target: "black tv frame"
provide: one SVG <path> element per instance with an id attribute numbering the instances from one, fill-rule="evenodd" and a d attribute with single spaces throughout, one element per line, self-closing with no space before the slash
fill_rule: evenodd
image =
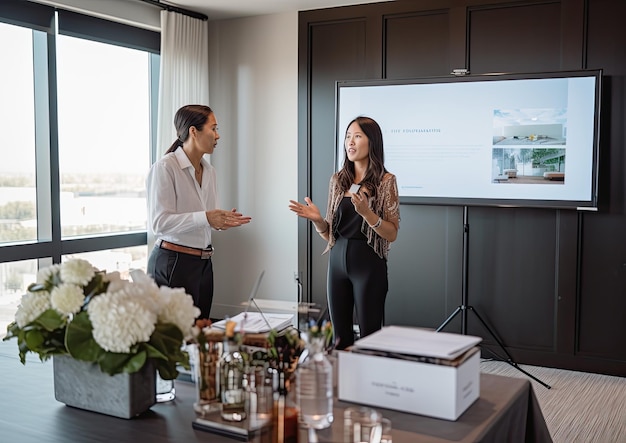
<path id="1" fill-rule="evenodd" d="M 442 77 L 429 77 L 402 79 L 345 80 L 336 82 L 335 101 L 335 126 L 336 130 L 335 167 L 339 168 L 343 159 L 343 137 L 347 116 L 341 121 L 342 92 L 347 88 L 404 85 L 424 85 L 471 82 L 482 82 L 487 86 L 494 81 L 511 81 L 541 79 L 560 79 L 586 77 L 593 77 L 595 82 L 593 118 L 593 136 L 587 153 L 591 155 L 590 181 L 585 189 L 589 191 L 589 198 L 575 199 L 545 198 L 537 197 L 530 198 L 482 197 L 475 198 L 451 194 L 438 196 L 416 195 L 407 196 L 400 192 L 400 202 L 404 204 L 463 206 L 530 207 L 598 211 L 598 184 L 599 148 L 602 72 L 601 68 L 595 70 L 578 70 L 524 73 L 499 73 L 476 75 L 453 75 Z M 359 115 L 367 115 L 380 122 L 382 118 L 375 112 L 364 111 L 351 114 L 348 121 Z M 560 186 L 546 183 L 537 186 Z M 385 138 L 386 128 L 381 124 Z M 406 109 L 410 109 L 411 103 L 407 103 Z M 462 177 L 457 177 L 456 180 L 462 181 Z M 564 144 L 562 150 L 567 149 Z M 396 171 L 389 171 L 398 175 Z"/>

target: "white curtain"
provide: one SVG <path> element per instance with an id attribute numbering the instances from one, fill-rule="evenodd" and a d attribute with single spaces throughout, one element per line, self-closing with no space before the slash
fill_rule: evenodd
<path id="1" fill-rule="evenodd" d="M 161 14 L 161 47 L 159 97 L 157 131 L 157 158 L 160 158 L 173 142 L 176 136 L 173 120 L 175 112 L 181 107 L 188 104 L 196 104 L 209 105 L 208 46 L 208 22 L 177 13 L 163 10 Z"/>
<path id="2" fill-rule="evenodd" d="M 176 111 L 181 107 L 188 104 L 198 104 L 209 105 L 208 48 L 208 22 L 177 13 L 166 11 L 161 11 L 161 48 L 159 94 L 157 129 L 157 160 L 167 150 L 176 138 L 176 133 L 173 122 Z M 155 240 L 154 236 L 149 227 L 148 232 L 148 249 L 152 250 Z"/>

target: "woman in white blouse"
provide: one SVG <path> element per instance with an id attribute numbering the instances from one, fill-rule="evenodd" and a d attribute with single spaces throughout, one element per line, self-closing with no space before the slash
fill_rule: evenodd
<path id="1" fill-rule="evenodd" d="M 211 235 L 213 230 L 225 230 L 249 223 L 251 218 L 236 211 L 219 209 L 215 169 L 203 156 L 213 154 L 219 138 L 216 116 L 210 107 L 202 105 L 186 105 L 177 111 L 174 118 L 177 138 L 161 159 L 153 164 L 147 179 L 148 225 L 157 240 L 148 262 L 148 272 L 160 286 L 181 287 L 193 297 L 195 305 L 201 310 L 200 318 L 209 318 L 213 296 L 213 280 Z"/>

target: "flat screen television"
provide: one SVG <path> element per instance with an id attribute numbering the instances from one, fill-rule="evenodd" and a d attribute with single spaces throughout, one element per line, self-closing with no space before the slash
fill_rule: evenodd
<path id="1" fill-rule="evenodd" d="M 365 115 L 377 120 L 383 132 L 386 168 L 396 175 L 401 203 L 414 204 L 528 207 L 543 207 L 584 210 L 597 210 L 601 70 L 475 75 L 394 80 L 340 81 L 336 83 L 336 168 L 340 168 L 344 160 L 344 138 L 347 125 L 356 116 Z"/>

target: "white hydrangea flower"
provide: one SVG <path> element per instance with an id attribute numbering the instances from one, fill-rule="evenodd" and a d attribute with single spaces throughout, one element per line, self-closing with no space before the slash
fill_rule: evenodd
<path id="1" fill-rule="evenodd" d="M 79 312 L 83 304 L 85 297 L 82 288 L 74 284 L 63 283 L 53 289 L 50 294 L 50 298 L 51 306 L 60 313 L 66 316 Z"/>
<path id="2" fill-rule="evenodd" d="M 94 276 L 97 270 L 87 261 L 82 259 L 71 259 L 61 265 L 60 272 L 61 280 L 65 283 L 71 283 L 82 286 L 86 286 Z"/>
<path id="3" fill-rule="evenodd" d="M 158 296 L 159 288 L 156 284 L 150 277 L 146 276 L 147 278 L 143 278 L 135 279 L 132 283 L 126 280 L 126 285 L 123 286 L 121 290 L 135 298 L 138 303 L 144 304 L 145 308 L 151 310 L 156 315 L 161 309 L 162 302 Z M 114 292 L 110 290 L 107 292 Z"/>
<path id="4" fill-rule="evenodd" d="M 133 345 L 142 342 L 148 342 L 154 330 L 157 317 L 156 311 L 148 305 L 148 298 L 127 289 L 134 288 L 133 284 L 115 293 L 109 292 L 98 295 L 91 300 L 87 308 L 88 313 L 93 326 L 93 336 L 95 341 L 104 349 L 109 352 L 128 353 Z"/>
<path id="5" fill-rule="evenodd" d="M 122 279 L 120 274 L 117 270 L 116 272 L 107 273 L 104 278 L 104 280 L 109 282 L 107 292 L 117 292 L 123 289 L 130 284 L 130 282 Z"/>
<path id="6" fill-rule="evenodd" d="M 60 268 L 60 264 L 56 264 L 45 268 L 41 269 L 37 272 L 36 281 L 37 284 L 43 284 L 50 280 L 53 275 L 59 272 Z"/>
<path id="7" fill-rule="evenodd" d="M 20 304 L 17 309 L 15 317 L 17 325 L 21 328 L 23 328 L 39 317 L 42 313 L 51 308 L 50 295 L 47 291 L 40 291 L 36 292 L 28 292 L 22 296 Z"/>
<path id="8" fill-rule="evenodd" d="M 147 274 L 141 270 L 137 269 L 131 271 L 134 286 L 135 285 L 141 287 L 143 291 L 149 292 L 156 296 L 159 290 L 158 286 L 151 276 Z"/>
<path id="9" fill-rule="evenodd" d="M 158 317 L 160 323 L 172 323 L 180 329 L 187 338 L 192 332 L 192 328 L 195 323 L 195 319 L 200 315 L 200 311 L 193 303 L 193 299 L 190 295 L 186 294 L 184 288 L 171 288 L 162 286 L 159 291 L 159 296 L 163 301 Z"/>

